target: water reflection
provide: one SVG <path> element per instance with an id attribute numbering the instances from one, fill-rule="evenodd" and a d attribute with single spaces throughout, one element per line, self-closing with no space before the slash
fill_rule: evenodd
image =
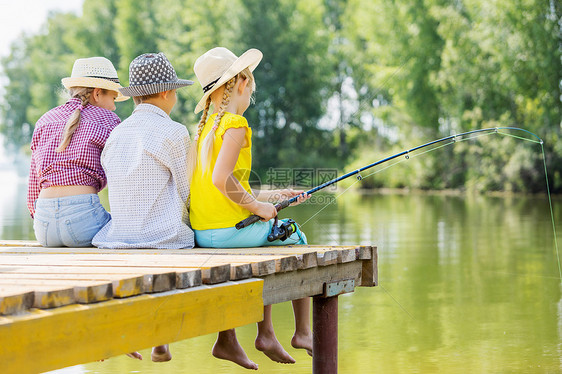
<path id="1" fill-rule="evenodd" d="M 513 372 L 552 373 L 561 371 L 562 301 L 558 266 L 547 199 L 543 197 L 510 197 L 454 196 L 416 194 L 361 195 L 348 192 L 328 207 L 309 204 L 285 210 L 283 216 L 290 215 L 300 222 L 312 244 L 376 244 L 379 249 L 379 288 L 358 288 L 356 293 L 340 297 L 339 359 L 340 373 L 484 373 Z M 122 356 L 73 368 L 78 373 L 247 373 L 231 364 L 211 357 L 210 350 L 215 338 L 214 334 L 172 344 L 173 361 L 163 364 L 150 363 L 150 350 L 141 351 L 146 359 L 140 362 Z M 275 365 L 253 348 L 255 325 L 238 328 L 239 337 L 249 356 L 259 364 L 261 373 L 311 373 L 311 359 L 304 353 L 290 348 L 293 320 L 290 303 L 274 306 L 274 321 L 279 339 L 297 360 L 297 365 Z M 25 205 L 25 189 L 18 184 L 2 194 L 0 220 L 3 239 L 28 239 L 33 237 Z M 556 199 L 554 209 L 559 233 L 562 203 Z"/>

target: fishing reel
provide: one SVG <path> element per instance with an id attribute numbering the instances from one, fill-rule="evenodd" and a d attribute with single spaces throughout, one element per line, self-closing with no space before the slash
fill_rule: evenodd
<path id="1" fill-rule="evenodd" d="M 267 238 L 268 241 L 271 242 L 278 240 L 284 241 L 292 235 L 297 229 L 296 223 L 292 218 L 282 222 L 278 227 L 278 218 L 276 217 L 270 233 Z"/>

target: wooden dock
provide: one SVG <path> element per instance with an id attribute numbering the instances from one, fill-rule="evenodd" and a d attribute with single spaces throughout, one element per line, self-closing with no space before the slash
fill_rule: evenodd
<path id="1" fill-rule="evenodd" d="M 0 241 L 0 359 L 3 373 L 38 373 L 107 358 L 126 353 L 258 322 L 263 319 L 263 306 L 313 296 L 314 373 L 337 373 L 337 303 L 339 294 L 351 292 L 358 286 L 370 287 L 377 285 L 377 248 L 370 246 L 297 246 L 224 249 L 195 248 L 188 250 L 103 250 L 95 248 L 43 248 L 36 242 Z"/>

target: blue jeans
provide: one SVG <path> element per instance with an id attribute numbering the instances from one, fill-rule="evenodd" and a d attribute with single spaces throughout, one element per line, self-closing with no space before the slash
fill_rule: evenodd
<path id="1" fill-rule="evenodd" d="M 200 230 L 194 230 L 196 245 L 200 247 L 221 248 L 260 247 L 258 246 L 278 246 L 296 244 L 307 244 L 307 240 L 305 235 L 297 225 L 297 231 L 284 241 L 278 240 L 271 242 L 267 241 L 267 237 L 271 231 L 274 220 L 266 222 L 259 221 L 240 230 L 238 230 L 234 227 L 216 229 Z"/>
<path id="2" fill-rule="evenodd" d="M 84 194 L 65 197 L 45 199 L 37 199 L 35 203 L 34 230 L 37 239 L 42 246 L 49 247 L 65 246 L 70 247 L 80 247 L 91 246 L 91 241 L 94 236 L 110 219 L 110 215 L 101 204 L 97 194 Z"/>

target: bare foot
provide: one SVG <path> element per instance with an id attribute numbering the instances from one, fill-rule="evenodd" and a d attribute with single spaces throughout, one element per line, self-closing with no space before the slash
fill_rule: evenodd
<path id="1" fill-rule="evenodd" d="M 275 336 L 276 335 L 271 336 L 271 335 L 262 334 L 257 337 L 255 341 L 255 348 L 262 352 L 273 361 L 281 363 L 287 363 L 287 364 L 296 362 L 284 349 Z"/>
<path id="2" fill-rule="evenodd" d="M 213 356 L 220 359 L 231 361 L 245 368 L 253 370 L 258 370 L 258 365 L 249 359 L 237 340 L 234 329 L 219 332 L 218 338 L 213 347 L 212 352 Z"/>
<path id="3" fill-rule="evenodd" d="M 299 349 L 305 349 L 310 356 L 312 356 L 313 341 L 312 337 L 312 333 L 309 331 L 309 333 L 305 335 L 295 333 L 291 341 L 291 344 L 294 348 Z"/>
<path id="4" fill-rule="evenodd" d="M 134 359 L 142 360 L 142 355 L 139 353 L 135 351 L 136 352 L 127 353 L 126 356 L 127 356 Z"/>
<path id="5" fill-rule="evenodd" d="M 151 355 L 151 358 L 153 362 L 166 362 L 171 360 L 172 358 L 171 352 L 169 350 L 168 344 L 160 346 L 154 347 L 153 347 Z"/>

